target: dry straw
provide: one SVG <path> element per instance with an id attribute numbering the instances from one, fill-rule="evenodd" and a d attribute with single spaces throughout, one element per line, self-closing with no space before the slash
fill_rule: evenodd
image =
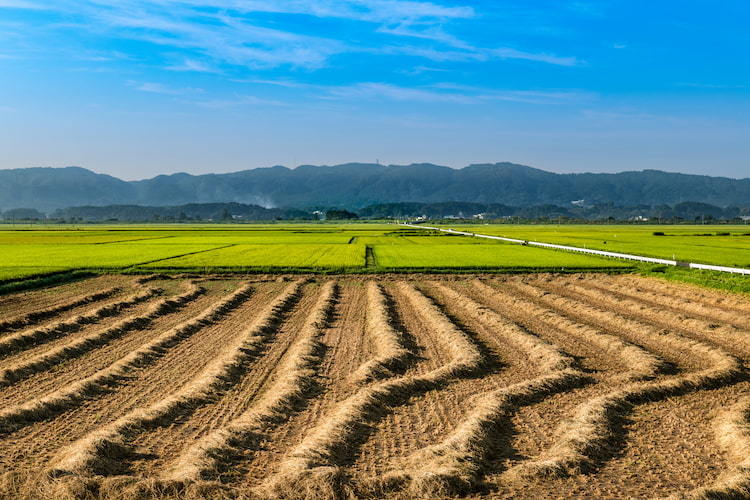
<path id="1" fill-rule="evenodd" d="M 287 286 L 233 342 L 225 347 L 220 356 L 212 361 L 204 370 L 181 389 L 167 398 L 146 408 L 138 408 L 108 425 L 96 430 L 63 450 L 53 462 L 51 469 L 52 475 L 93 473 L 105 475 L 117 472 L 121 467 L 121 463 L 131 451 L 127 443 L 137 435 L 149 429 L 168 424 L 179 417 L 183 417 L 238 380 L 243 365 L 253 357 L 267 334 L 298 295 L 303 282 L 299 280 Z M 235 292 L 234 297 L 244 297 L 249 295 L 251 287 L 247 285 Z"/>
<path id="2" fill-rule="evenodd" d="M 380 286 L 375 282 L 369 282 L 367 286 L 367 321 L 366 325 L 367 335 L 375 347 L 377 355 L 360 366 L 351 376 L 351 380 L 356 383 L 363 384 L 392 376 L 395 370 L 403 368 L 411 355 L 410 351 L 403 346 L 401 336 L 391 325 L 387 303 Z"/>
<path id="3" fill-rule="evenodd" d="M 271 385 L 253 405 L 227 425 L 208 434 L 186 449 L 162 474 L 162 479 L 179 482 L 183 484 L 215 477 L 227 464 L 227 458 L 233 450 L 240 448 L 245 449 L 251 448 L 257 437 L 272 427 L 275 422 L 286 420 L 294 411 L 294 403 L 305 397 L 316 375 L 316 370 L 320 360 L 320 343 L 319 339 L 327 325 L 337 298 L 338 286 L 334 281 L 330 281 L 324 284 L 312 312 L 302 327 L 295 342 L 291 345 L 276 370 L 277 376 Z"/>
<path id="4" fill-rule="evenodd" d="M 33 422 L 49 418 L 98 394 L 111 390 L 111 387 L 131 371 L 138 369 L 163 355 L 164 351 L 205 326 L 209 322 L 214 321 L 238 303 L 242 298 L 234 295 L 229 298 L 213 306 L 194 319 L 184 322 L 162 334 L 152 341 L 105 368 L 86 378 L 43 397 L 34 399 L 22 404 L 9 407 L 0 412 L 0 432 L 9 432 Z M 143 316 L 126 320 L 129 329 L 145 326 L 158 317 L 175 311 L 202 294 L 205 289 L 192 282 L 188 291 L 179 296 L 163 300 L 153 306 L 148 313 Z"/>
<path id="5" fill-rule="evenodd" d="M 577 337 L 606 353 L 628 368 L 620 378 L 628 380 L 638 380 L 653 377 L 666 368 L 666 363 L 659 357 L 636 345 L 625 341 L 618 336 L 605 333 L 584 323 L 574 321 L 547 308 L 539 306 L 531 301 L 523 299 L 517 294 L 507 294 L 479 280 L 475 280 L 471 283 L 482 295 L 501 305 L 505 309 L 517 311 L 527 317 L 531 317 L 541 320 L 572 337 Z"/>
<path id="6" fill-rule="evenodd" d="M 48 340 L 81 330 L 87 324 L 96 323 L 105 318 L 117 315 L 123 311 L 149 299 L 161 292 L 159 288 L 150 288 L 118 301 L 102 306 L 87 314 L 82 314 L 40 329 L 20 331 L 0 339 L 0 357 L 9 355 L 23 350 Z"/>
<path id="7" fill-rule="evenodd" d="M 712 485 L 697 489 L 684 495 L 678 495 L 671 498 L 682 498 L 687 500 L 744 499 L 750 498 L 750 397 L 745 396 L 728 409 L 720 413 L 715 422 L 714 429 L 717 443 L 729 458 L 730 469 L 722 474 Z"/>
<path id="8" fill-rule="evenodd" d="M 595 463 L 597 457 L 603 455 L 616 433 L 616 422 L 635 405 L 697 390 L 712 388 L 737 380 L 742 375 L 742 366 L 738 360 L 721 349 L 654 328 L 619 316 L 614 313 L 573 300 L 556 296 L 548 292 L 543 292 L 545 302 L 562 311 L 575 311 L 579 316 L 598 322 L 603 320 L 627 335 L 658 346 L 662 349 L 691 360 L 701 360 L 708 368 L 659 381 L 633 383 L 604 395 L 588 400 L 579 406 L 572 417 L 561 424 L 557 431 L 557 438 L 551 447 L 536 458 L 519 464 L 506 471 L 504 478 L 511 481 L 518 481 L 541 476 L 565 476 L 577 473 Z"/>
<path id="9" fill-rule="evenodd" d="M 119 292 L 121 288 L 115 287 L 99 292 L 76 298 L 66 303 L 56 306 L 36 310 L 32 312 L 6 320 L 0 321 L 0 333 L 27 327 L 31 326 L 40 322 L 54 317 L 81 306 L 105 300 Z"/>
<path id="10" fill-rule="evenodd" d="M 541 374 L 534 379 L 482 394 L 475 398 L 468 416 L 441 442 L 418 451 L 405 460 L 405 469 L 392 475 L 388 480 L 395 476 L 407 482 L 407 491 L 414 497 L 431 497 L 469 493 L 476 487 L 483 473 L 483 466 L 490 451 L 494 433 L 499 425 L 515 413 L 519 406 L 551 394 L 573 388 L 588 380 L 586 375 L 574 367 L 574 359 L 550 344 L 513 323 L 506 320 L 492 310 L 442 284 L 434 283 L 434 287 L 442 293 L 444 297 L 471 317 L 492 329 L 498 336 L 526 354 Z"/>

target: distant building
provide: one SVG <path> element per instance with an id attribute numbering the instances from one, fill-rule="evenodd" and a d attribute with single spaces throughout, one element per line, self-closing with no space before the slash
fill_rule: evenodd
<path id="1" fill-rule="evenodd" d="M 576 200 L 569 202 L 573 205 L 576 206 L 583 206 L 585 202 L 584 198 L 580 200 Z"/>
<path id="2" fill-rule="evenodd" d="M 484 220 L 486 214 L 484 213 L 480 213 L 472 216 L 473 219 Z"/>

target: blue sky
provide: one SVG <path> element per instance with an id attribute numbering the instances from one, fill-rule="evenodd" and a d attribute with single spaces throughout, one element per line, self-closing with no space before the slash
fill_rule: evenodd
<path id="1" fill-rule="evenodd" d="M 181 171 L 193 173 L 222 172 L 272 165 L 331 164 L 353 161 L 392 163 L 430 162 L 456 167 L 485 162 L 512 161 L 559 172 L 640 170 L 645 168 L 750 178 L 750 2 L 743 0 L 580 1 L 546 0 L 483 1 L 357 0 L 0 0 L 0 168 L 77 165 L 129 179 Z"/>

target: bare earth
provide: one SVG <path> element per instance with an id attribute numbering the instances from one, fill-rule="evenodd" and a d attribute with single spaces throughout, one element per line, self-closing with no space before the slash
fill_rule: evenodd
<path id="1" fill-rule="evenodd" d="M 170 277 L 105 276 L 42 290 L 0 297 L 0 498 L 269 498 L 750 498 L 750 298 L 634 276 L 537 274 L 498 276 L 481 275 Z"/>

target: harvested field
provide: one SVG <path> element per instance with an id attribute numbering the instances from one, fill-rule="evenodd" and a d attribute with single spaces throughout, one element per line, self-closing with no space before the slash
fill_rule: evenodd
<path id="1" fill-rule="evenodd" d="M 745 368 L 750 359 L 750 298 L 634 276 L 536 274 L 532 275 L 156 276 L 144 280 L 125 276 L 102 276 L 64 285 L 0 297 L 0 497 L 25 499 L 226 498 L 270 499 L 423 498 L 750 498 L 750 381 Z"/>

